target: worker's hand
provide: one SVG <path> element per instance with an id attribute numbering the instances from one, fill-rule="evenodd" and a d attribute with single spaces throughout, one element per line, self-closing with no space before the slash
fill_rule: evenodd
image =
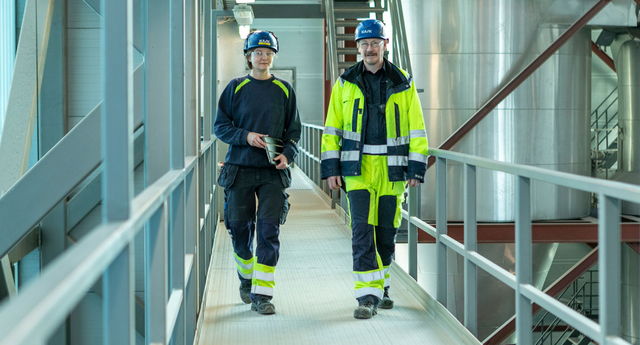
<path id="1" fill-rule="evenodd" d="M 329 188 L 332 190 L 339 190 L 342 185 L 341 177 L 339 176 L 331 176 L 327 178 L 327 182 L 329 183 Z"/>
<path id="2" fill-rule="evenodd" d="M 276 169 L 280 170 L 289 168 L 288 161 L 287 157 L 282 154 L 280 154 L 274 158 L 274 162 L 275 161 L 279 163 L 276 165 Z"/>
<path id="3" fill-rule="evenodd" d="M 420 183 L 419 180 L 415 179 L 409 179 L 408 181 L 408 185 L 411 187 L 417 187 L 419 184 Z"/>
<path id="4" fill-rule="evenodd" d="M 268 135 L 256 133 L 254 132 L 250 132 L 247 136 L 246 140 L 249 145 L 255 147 L 264 149 L 266 147 L 266 143 L 262 140 L 262 137 L 268 136 Z"/>

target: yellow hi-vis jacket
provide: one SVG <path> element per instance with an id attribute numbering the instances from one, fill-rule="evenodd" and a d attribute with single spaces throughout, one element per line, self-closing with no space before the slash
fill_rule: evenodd
<path id="1" fill-rule="evenodd" d="M 414 178 L 424 183 L 428 150 L 428 144 L 420 101 L 412 79 L 408 74 L 385 59 L 384 62 L 388 80 L 387 85 L 385 114 L 386 121 L 387 141 L 386 145 L 364 145 L 364 139 L 368 113 L 366 109 L 364 97 L 364 83 L 362 75 L 363 63 L 360 62 L 350 68 L 338 79 L 333 88 L 322 138 L 321 155 L 321 175 L 323 179 L 333 176 L 361 176 L 362 154 L 367 153 L 387 156 L 389 182 L 404 181 Z"/>

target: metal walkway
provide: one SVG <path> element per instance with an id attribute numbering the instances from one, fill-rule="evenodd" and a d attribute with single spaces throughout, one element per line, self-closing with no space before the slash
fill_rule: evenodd
<path id="1" fill-rule="evenodd" d="M 371 320 L 357 320 L 353 318 L 353 311 L 357 305 L 353 292 L 350 229 L 321 197 L 307 177 L 298 169 L 293 170 L 293 186 L 289 189 L 291 208 L 286 224 L 281 228 L 281 253 L 277 267 L 275 294 L 273 300 L 277 314 L 265 317 L 249 310 L 250 306 L 241 302 L 238 291 L 239 281 L 237 277 L 230 238 L 222 224 L 218 227 L 208 276 L 204 314 L 200 316 L 198 330 L 199 344 L 246 344 L 259 342 L 263 344 L 354 344 L 372 343 L 393 344 L 421 343 L 438 344 L 480 344 L 459 323 L 428 295 L 397 265 L 392 266 L 391 294 L 396 303 L 393 310 L 381 310 Z"/>

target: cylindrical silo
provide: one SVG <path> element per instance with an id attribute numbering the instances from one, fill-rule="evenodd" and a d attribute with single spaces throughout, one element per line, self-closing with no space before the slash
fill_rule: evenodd
<path id="1" fill-rule="evenodd" d="M 638 149 L 640 144 L 640 40 L 628 39 L 621 44 L 615 56 L 616 68 L 618 76 L 618 125 L 619 129 L 618 146 L 618 160 L 619 172 L 613 177 L 618 181 L 635 184 L 640 184 L 640 153 Z M 636 215 L 640 214 L 640 205 L 628 202 L 622 202 L 622 213 Z M 625 34 L 622 39 L 628 38 Z"/>
<path id="2" fill-rule="evenodd" d="M 430 146 L 437 147 L 479 109 L 502 87 L 551 44 L 568 27 L 539 23 L 537 2 L 525 0 L 403 0 L 403 7 L 412 66 L 417 87 L 426 90 L 420 94 Z M 588 176 L 590 172 L 590 125 L 589 121 L 591 52 L 589 30 L 585 29 L 577 34 L 508 97 L 471 132 L 456 145 L 452 150 L 500 161 L 522 164 Z M 479 221 L 515 221 L 515 176 L 478 169 L 477 216 Z M 532 213 L 534 220 L 579 218 L 589 214 L 589 197 L 586 193 L 537 182 L 532 183 Z M 450 220 L 463 220 L 463 170 L 460 164 L 450 161 L 448 169 L 448 211 Z M 423 186 L 422 218 L 435 219 L 435 169 L 429 169 L 426 182 Z"/>

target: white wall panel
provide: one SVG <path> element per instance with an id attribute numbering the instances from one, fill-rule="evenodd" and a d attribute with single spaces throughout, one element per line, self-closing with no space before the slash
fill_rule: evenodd
<path id="1" fill-rule="evenodd" d="M 81 0 L 68 0 L 67 13 L 67 64 L 68 92 L 68 129 L 72 128 L 100 102 L 101 98 L 100 51 L 100 17 L 85 3 Z"/>
<path id="2" fill-rule="evenodd" d="M 274 64 L 275 69 L 284 69 L 295 68 L 295 85 L 301 121 L 318 125 L 323 125 L 323 58 L 324 36 L 322 19 L 264 19 L 256 18 L 251 26 L 254 29 L 269 30 L 274 32 L 278 38 L 280 46 L 280 50 Z"/>

